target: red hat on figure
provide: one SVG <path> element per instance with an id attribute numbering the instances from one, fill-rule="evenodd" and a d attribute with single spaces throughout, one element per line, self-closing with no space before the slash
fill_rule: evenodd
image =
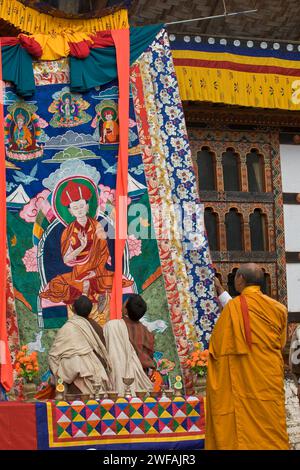
<path id="1" fill-rule="evenodd" d="M 69 206 L 71 202 L 74 202 L 83 199 L 87 201 L 92 198 L 92 193 L 88 187 L 82 184 L 73 182 L 74 181 L 70 181 L 67 185 L 62 192 L 61 197 L 61 202 L 63 206 Z"/>

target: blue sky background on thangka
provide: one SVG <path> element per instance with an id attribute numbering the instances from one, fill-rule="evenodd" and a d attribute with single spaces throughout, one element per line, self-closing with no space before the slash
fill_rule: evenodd
<path id="1" fill-rule="evenodd" d="M 24 101 L 38 105 L 37 114 L 49 124 L 43 130 L 50 140 L 42 144 L 44 148 L 44 153 L 42 157 L 24 161 L 16 160 L 6 157 L 8 161 L 16 165 L 23 174 L 29 175 L 37 163 L 36 181 L 23 185 L 28 197 L 31 198 L 44 189 L 42 185 L 42 180 L 58 168 L 62 162 L 68 148 L 73 147 L 78 148 L 78 157 L 97 168 L 101 175 L 100 183 L 115 189 L 116 179 L 116 172 L 108 170 L 108 166 L 113 167 L 116 162 L 118 151 L 118 145 L 110 146 L 100 145 L 93 137 L 95 130 L 92 126 L 92 122 L 96 114 L 95 107 L 103 99 L 118 99 L 117 85 L 110 85 L 100 90 L 92 90 L 81 97 L 91 105 L 85 111 L 91 118 L 88 122 L 71 128 L 61 127 L 52 127 L 49 123 L 54 115 L 48 109 L 54 99 L 53 96 L 66 88 L 66 85 L 50 85 L 37 87 L 34 96 Z M 20 183 L 14 180 L 15 169 L 7 169 L 7 195 L 11 194 Z M 5 97 L 5 115 L 7 115 L 7 107 L 19 99 L 12 89 L 7 87 Z M 143 163 L 140 155 L 129 157 L 129 168 L 136 168 Z M 145 184 L 144 172 L 140 168 L 131 175 L 140 183 Z M 132 99 L 130 99 L 130 118 L 135 121 Z M 60 159 L 56 162 L 54 158 L 60 152 L 65 152 Z M 131 129 L 137 138 L 138 133 L 135 125 Z M 138 145 L 138 139 L 131 141 L 131 146 Z"/>

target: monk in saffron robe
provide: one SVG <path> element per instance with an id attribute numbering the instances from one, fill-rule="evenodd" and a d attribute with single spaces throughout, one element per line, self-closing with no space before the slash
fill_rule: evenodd
<path id="1" fill-rule="evenodd" d="M 65 264 L 73 268 L 72 272 L 58 275 L 50 281 L 45 291 L 40 294 L 40 297 L 47 299 L 55 303 L 63 302 L 67 304 L 72 304 L 80 295 L 84 294 L 88 296 L 93 303 L 97 302 L 96 294 L 104 293 L 112 290 L 113 277 L 114 273 L 106 269 L 105 266 L 109 258 L 109 252 L 103 228 L 99 222 L 87 215 L 89 210 L 88 201 L 92 195 L 90 190 L 87 186 L 70 181 L 62 192 L 61 199 L 62 204 L 69 207 L 69 212 L 77 219 L 70 223 L 64 231 L 61 238 L 61 253 Z M 123 280 L 123 285 L 128 286 L 133 281 Z"/>
<path id="2" fill-rule="evenodd" d="M 207 388 L 206 433 L 205 448 L 209 450 L 262 450 L 289 449 L 288 437 L 286 428 L 283 365 L 282 350 L 286 341 L 287 319 L 287 310 L 283 305 L 262 293 L 260 289 L 263 279 L 263 271 L 254 264 L 247 264 L 238 270 L 235 279 L 235 289 L 242 294 L 227 303 L 217 322 L 210 340 Z"/>

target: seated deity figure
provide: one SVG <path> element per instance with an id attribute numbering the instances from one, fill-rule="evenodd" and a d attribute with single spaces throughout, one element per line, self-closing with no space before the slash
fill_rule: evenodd
<path id="1" fill-rule="evenodd" d="M 64 230 L 61 237 L 61 252 L 64 264 L 72 268 L 71 272 L 57 275 L 49 282 L 44 291 L 40 293 L 40 297 L 55 303 L 62 302 L 66 304 L 71 304 L 82 294 L 87 295 L 93 303 L 97 303 L 97 295 L 107 292 L 111 292 L 114 273 L 106 268 L 107 263 L 109 259 L 109 251 L 105 232 L 99 221 L 89 215 L 89 201 L 92 196 L 91 190 L 83 184 L 77 182 L 69 181 L 61 194 L 61 204 L 68 208 L 69 212 L 75 219 Z M 127 287 L 133 282 L 123 278 L 123 286 Z"/>

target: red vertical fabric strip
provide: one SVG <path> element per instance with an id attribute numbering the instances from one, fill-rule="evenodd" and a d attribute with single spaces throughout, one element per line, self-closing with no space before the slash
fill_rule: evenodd
<path id="1" fill-rule="evenodd" d="M 240 301 L 243 318 L 245 332 L 246 340 L 248 346 L 251 351 L 252 349 L 252 341 L 250 323 L 249 313 L 248 306 L 246 299 L 244 295 L 240 295 Z"/>
<path id="2" fill-rule="evenodd" d="M 4 115 L 3 102 L 4 104 L 3 89 L 4 85 L 2 81 L 2 50 L 1 39 L 0 41 L 0 383 L 7 392 L 11 389 L 13 382 L 13 374 L 10 351 L 9 351 L 7 335 L 6 308 L 6 292 L 7 276 L 6 253 L 6 176 L 5 157 L 4 134 Z"/>
<path id="3" fill-rule="evenodd" d="M 127 234 L 127 206 L 128 184 L 128 151 L 129 117 L 129 77 L 130 55 L 130 42 L 129 29 L 123 29 L 121 30 L 112 30 L 111 33 L 116 49 L 117 66 L 119 85 L 119 100 L 118 104 L 119 114 L 119 145 L 118 164 L 116 188 L 116 212 L 115 255 L 115 270 L 110 307 L 110 319 L 118 319 L 122 318 L 122 264 L 123 256 Z"/>

